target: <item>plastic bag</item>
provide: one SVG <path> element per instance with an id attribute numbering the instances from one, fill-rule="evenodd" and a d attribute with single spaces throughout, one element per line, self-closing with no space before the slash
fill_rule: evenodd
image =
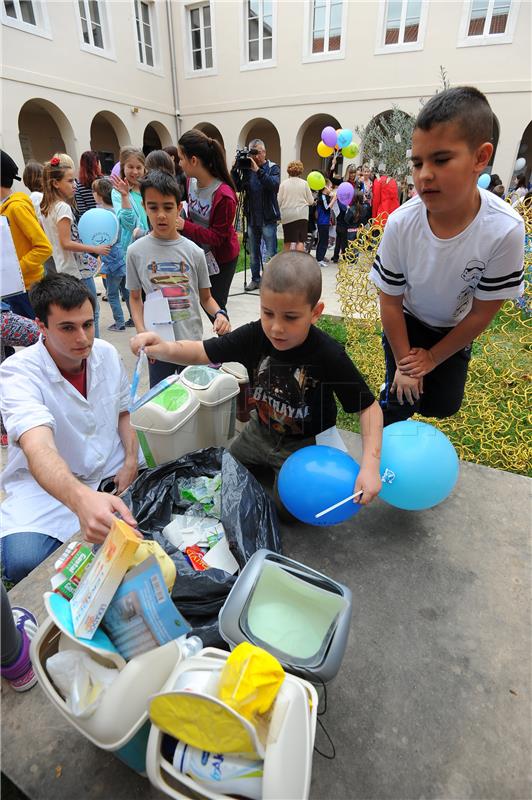
<path id="1" fill-rule="evenodd" d="M 205 514 L 219 518 L 221 514 L 221 474 L 217 473 L 212 479 L 205 476 L 194 478 L 187 478 L 179 480 L 179 492 L 181 499 L 200 507 Z"/>
<path id="2" fill-rule="evenodd" d="M 158 541 L 176 564 L 177 576 L 171 596 L 180 611 L 193 627 L 193 633 L 201 637 L 205 646 L 228 647 L 219 634 L 218 614 L 237 577 L 213 568 L 200 572 L 195 571 L 183 554 L 162 535 L 162 530 L 171 520 L 173 512 L 184 513 L 188 504 L 182 501 L 179 494 L 178 481 L 183 478 L 207 476 L 212 477 L 221 470 L 222 485 L 220 518 L 231 550 L 241 569 L 258 549 L 264 548 L 281 553 L 281 544 L 275 507 L 263 488 L 247 469 L 222 448 L 207 448 L 145 471 L 132 484 L 122 498 L 132 511 L 143 534 Z"/>
<path id="3" fill-rule="evenodd" d="M 57 653 L 47 659 L 46 668 L 56 686 L 65 697 L 68 708 L 75 717 L 82 718 L 90 717 L 96 710 L 106 689 L 111 685 L 119 674 L 119 669 L 105 667 L 90 657 L 88 653 L 75 650 L 65 650 Z"/>
<path id="4" fill-rule="evenodd" d="M 263 715 L 269 711 L 284 680 L 285 674 L 283 667 L 275 657 L 263 649 L 248 642 L 243 642 L 236 647 L 229 656 L 226 661 L 221 675 L 217 694 L 220 699 L 243 717 L 254 723 L 257 715 Z"/>

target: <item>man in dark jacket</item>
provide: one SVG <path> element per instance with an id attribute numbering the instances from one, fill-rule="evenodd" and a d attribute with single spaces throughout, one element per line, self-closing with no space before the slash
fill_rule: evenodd
<path id="1" fill-rule="evenodd" d="M 244 287 L 247 292 L 259 289 L 261 272 L 261 239 L 264 239 L 268 260 L 277 253 L 277 226 L 280 216 L 277 198 L 280 182 L 280 167 L 266 158 L 266 150 L 263 140 L 255 139 L 249 143 L 249 150 L 255 150 L 255 154 L 250 159 L 250 168 L 245 170 L 236 169 L 234 165 L 231 173 L 238 191 L 246 190 L 248 201 L 246 211 L 248 226 L 248 238 L 250 250 L 250 264 L 252 280 Z"/>

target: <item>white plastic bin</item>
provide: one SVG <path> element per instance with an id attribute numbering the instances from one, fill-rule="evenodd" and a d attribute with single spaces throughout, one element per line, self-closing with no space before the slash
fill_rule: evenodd
<path id="1" fill-rule="evenodd" d="M 169 385 L 131 414 L 131 423 L 137 434 L 148 468 L 171 461 L 205 446 L 199 443 L 198 412 L 201 405 L 195 394 L 184 383 L 180 382 L 178 374 L 166 380 Z"/>
<path id="2" fill-rule="evenodd" d="M 287 672 L 274 704 L 268 736 L 265 748 L 263 783 L 263 800 L 307 800 L 310 788 L 318 699 L 316 689 L 308 682 Z M 217 793 L 178 771 L 162 752 L 163 733 L 153 724 L 148 741 L 146 764 L 149 781 L 166 795 L 177 800 L 188 800 L 192 798 L 206 800 L 230 800 L 231 795 Z M 219 670 L 228 656 L 227 652 L 214 648 L 206 648 L 197 655 L 177 665 L 161 691 L 168 691 L 172 689 L 178 677 L 189 670 L 194 671 L 201 669 Z"/>
<path id="3" fill-rule="evenodd" d="M 180 381 L 197 399 L 200 405 L 197 417 L 197 445 L 195 449 L 200 449 L 208 447 L 225 447 L 235 433 L 236 405 L 236 397 L 239 393 L 240 389 L 238 381 L 234 376 L 204 365 L 187 366 L 179 376 Z"/>
<path id="4" fill-rule="evenodd" d="M 127 663 L 111 686 L 107 689 L 94 713 L 87 718 L 76 718 L 69 710 L 65 701 L 51 680 L 46 669 L 47 658 L 64 649 L 82 649 L 93 658 L 106 666 L 114 666 L 111 662 L 95 656 L 93 652 L 65 637 L 56 626 L 49 616 L 38 629 L 31 646 L 31 660 L 37 679 L 47 697 L 60 712 L 77 730 L 98 747 L 112 752 L 129 767 L 141 774 L 146 774 L 146 749 L 150 726 L 148 715 L 148 698 L 162 688 L 182 658 L 179 642 L 175 640 L 132 659 Z"/>

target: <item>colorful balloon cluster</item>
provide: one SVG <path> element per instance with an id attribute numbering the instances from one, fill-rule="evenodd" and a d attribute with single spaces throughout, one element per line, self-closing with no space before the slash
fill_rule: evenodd
<path id="1" fill-rule="evenodd" d="M 352 141 L 353 133 L 351 129 L 340 129 L 336 130 L 331 126 L 327 126 L 322 130 L 321 139 L 317 147 L 318 154 L 322 157 L 328 157 L 336 150 L 341 150 L 343 156 L 350 159 L 355 158 L 358 153 L 358 146 Z"/>

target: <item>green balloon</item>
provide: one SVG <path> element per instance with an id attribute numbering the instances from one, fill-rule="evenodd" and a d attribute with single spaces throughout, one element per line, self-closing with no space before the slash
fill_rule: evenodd
<path id="1" fill-rule="evenodd" d="M 307 177 L 307 182 L 309 186 L 312 190 L 318 191 L 324 188 L 326 182 L 324 177 L 321 172 L 315 171 L 309 173 Z"/>
<path id="2" fill-rule="evenodd" d="M 342 153 L 344 157 L 349 158 L 355 158 L 358 153 L 358 146 L 352 142 L 352 143 L 343 148 L 342 149 Z"/>

